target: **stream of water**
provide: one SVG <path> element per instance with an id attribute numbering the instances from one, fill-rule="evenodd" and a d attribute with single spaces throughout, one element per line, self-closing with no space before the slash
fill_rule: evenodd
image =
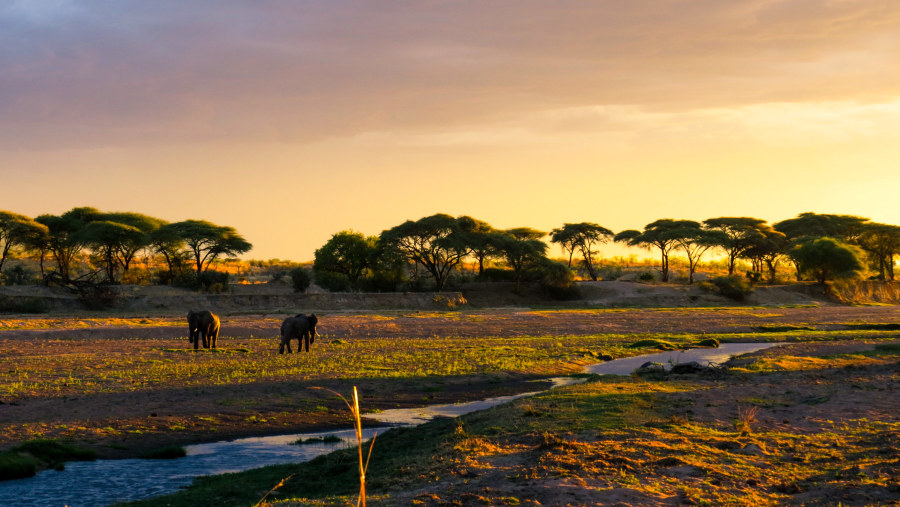
<path id="1" fill-rule="evenodd" d="M 66 463 L 64 471 L 46 470 L 31 478 L 0 482 L 0 505 L 27 507 L 92 507 L 168 494 L 190 485 L 195 477 L 241 471 L 275 464 L 303 462 L 340 448 L 356 445 L 355 435 L 352 429 L 347 430 L 248 438 L 204 444 L 186 445 L 187 457 L 169 460 L 125 459 Z M 658 353 L 616 360 L 588 366 L 586 372 L 598 374 L 629 374 L 647 361 L 669 364 L 697 361 L 702 364 L 725 362 L 729 357 L 777 345 L 773 343 L 727 343 L 716 349 L 696 349 Z M 536 391 L 517 395 L 497 397 L 468 403 L 436 405 L 412 409 L 398 409 L 363 415 L 387 425 L 417 425 L 439 417 L 455 417 L 542 392 Z M 320 438 L 328 435 L 340 437 L 340 442 L 290 445 L 300 439 Z M 576 378 L 553 378 L 551 388 L 583 381 Z M 369 438 L 382 428 L 364 429 L 364 438 Z"/>

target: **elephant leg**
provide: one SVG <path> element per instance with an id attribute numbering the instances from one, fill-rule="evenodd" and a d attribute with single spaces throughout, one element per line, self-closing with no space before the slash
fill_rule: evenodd
<path id="1" fill-rule="evenodd" d="M 210 340 L 211 342 L 211 346 L 214 350 L 217 346 L 217 344 L 218 330 L 215 330 L 211 335 L 211 339 Z"/>
<path id="2" fill-rule="evenodd" d="M 308 333 L 304 334 L 303 339 L 305 347 L 305 351 L 309 353 L 309 347 L 310 343 L 309 334 Z M 299 344 L 298 347 L 299 349 Z"/>
<path id="3" fill-rule="evenodd" d="M 284 354 L 285 347 L 285 343 L 283 339 L 280 341 L 279 350 L 279 354 Z"/>

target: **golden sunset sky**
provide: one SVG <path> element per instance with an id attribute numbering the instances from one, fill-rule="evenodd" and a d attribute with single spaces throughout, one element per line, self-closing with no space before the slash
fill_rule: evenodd
<path id="1" fill-rule="evenodd" d="M 271 1 L 0 0 L 0 208 L 31 216 L 89 205 L 105 211 L 134 211 L 169 220 L 200 219 L 234 227 L 255 246 L 244 258 L 307 260 L 334 233 L 347 228 L 374 235 L 401 222 L 439 212 L 477 217 L 501 228 L 528 226 L 547 231 L 568 222 L 593 221 L 615 231 L 637 228 L 659 218 L 702 220 L 720 216 L 753 216 L 775 222 L 807 212 L 852 214 L 900 225 L 900 2 L 893 0 L 689 0 Z"/>

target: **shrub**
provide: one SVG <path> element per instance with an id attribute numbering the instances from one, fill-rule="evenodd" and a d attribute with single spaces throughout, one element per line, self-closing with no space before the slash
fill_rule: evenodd
<path id="1" fill-rule="evenodd" d="M 309 287 L 311 285 L 312 279 L 309 272 L 305 269 L 301 267 L 297 267 L 288 272 L 291 279 L 294 292 L 301 293 L 305 292 Z"/>
<path id="2" fill-rule="evenodd" d="M 34 457 L 16 452 L 0 452 L 0 481 L 25 478 L 30 477 L 35 475 L 37 468 L 41 463 Z"/>
<path id="3" fill-rule="evenodd" d="M 315 281 L 317 285 L 330 292 L 346 292 L 351 290 L 351 285 L 349 280 L 345 275 L 324 271 L 315 271 Z"/>
<path id="4" fill-rule="evenodd" d="M 649 272 L 644 272 L 639 275 L 638 279 L 641 281 L 645 282 L 649 282 L 655 280 L 655 275 L 651 272 L 647 271 Z"/>
<path id="5" fill-rule="evenodd" d="M 226 272 L 222 272 L 211 270 L 202 272 L 199 278 L 200 285 L 204 291 L 211 293 L 220 293 L 228 291 L 229 274 Z"/>
<path id="6" fill-rule="evenodd" d="M 725 276 L 717 277 L 701 283 L 700 287 L 728 298 L 737 301 L 744 301 L 754 290 L 751 284 L 739 276 L 731 275 L 733 276 Z"/>
<path id="7" fill-rule="evenodd" d="M 627 345 L 628 348 L 646 348 L 651 347 L 656 348 L 660 350 L 675 350 L 678 348 L 669 342 L 661 340 L 651 339 L 644 339 Z"/>
<path id="8" fill-rule="evenodd" d="M 480 281 L 495 282 L 511 282 L 515 281 L 515 272 L 509 269 L 505 269 L 493 267 L 485 268 L 485 269 L 478 277 Z"/>
<path id="9" fill-rule="evenodd" d="M 8 297 L 0 298 L 0 312 L 11 313 L 47 313 L 49 309 L 45 301 L 39 298 L 33 297 L 20 298 Z"/>
<path id="10" fill-rule="evenodd" d="M 91 461 L 96 459 L 96 453 L 90 450 L 76 447 L 68 444 L 64 444 L 52 439 L 37 439 L 27 441 L 13 448 L 12 451 L 22 453 L 28 453 L 36 458 L 49 463 L 68 461 Z"/>
<path id="11" fill-rule="evenodd" d="M 37 273 L 20 265 L 16 265 L 6 270 L 2 275 L 2 280 L 4 285 L 20 285 L 33 284 L 38 280 Z"/>

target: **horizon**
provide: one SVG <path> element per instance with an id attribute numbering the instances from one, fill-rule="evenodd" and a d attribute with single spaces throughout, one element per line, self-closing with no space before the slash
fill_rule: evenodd
<path id="1" fill-rule="evenodd" d="M 723 216 L 752 216 L 774 223 L 808 212 L 864 216 L 875 222 L 900 224 L 897 196 L 900 147 L 893 138 L 900 125 L 900 4 L 885 1 L 796 3 L 776 0 L 657 2 L 498 2 L 420 3 L 342 1 L 325 3 L 225 2 L 211 9 L 201 2 L 119 2 L 114 5 L 16 0 L 0 6 L 0 112 L 0 208 L 32 217 L 88 205 L 107 212 L 132 210 L 173 222 L 195 218 L 233 227 L 255 247 L 241 258 L 308 260 L 334 233 L 350 229 L 369 235 L 435 213 L 473 216 L 501 229 L 526 226 L 548 232 L 566 222 L 594 222 L 615 231 L 638 229 L 659 218 L 702 220 Z"/>

